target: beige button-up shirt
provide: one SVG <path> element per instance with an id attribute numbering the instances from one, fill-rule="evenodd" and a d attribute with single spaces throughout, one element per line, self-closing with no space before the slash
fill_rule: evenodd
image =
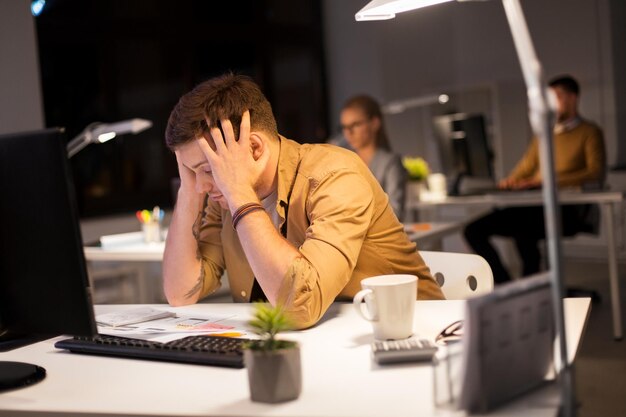
<path id="1" fill-rule="evenodd" d="M 276 209 L 280 218 L 279 229 L 285 238 L 298 249 L 302 257 L 295 260 L 283 278 L 279 299 L 299 329 L 310 326 L 319 320 L 334 300 L 351 299 L 360 289 L 360 280 L 371 276 L 387 274 L 411 274 L 419 276 L 417 299 L 444 299 L 443 295 L 417 251 L 416 245 L 409 240 L 388 202 L 388 198 L 368 168 L 355 153 L 331 145 L 302 144 L 280 137 Z M 198 242 L 198 253 L 203 263 L 203 284 L 201 298 L 219 289 L 222 272 L 227 270 L 233 300 L 241 302 L 256 301 L 249 299 L 254 281 L 254 276 L 232 224 L 231 213 L 207 198 L 194 226 L 194 234 Z"/>

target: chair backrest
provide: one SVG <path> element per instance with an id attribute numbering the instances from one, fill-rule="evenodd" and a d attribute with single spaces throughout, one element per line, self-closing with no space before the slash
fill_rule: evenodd
<path id="1" fill-rule="evenodd" d="M 427 251 L 421 251 L 419 252 L 427 266 L 429 267 L 432 275 L 438 283 L 447 299 L 465 299 L 487 293 L 492 291 L 494 287 L 493 273 L 487 261 L 479 255 L 462 253 L 441 252 Z"/>

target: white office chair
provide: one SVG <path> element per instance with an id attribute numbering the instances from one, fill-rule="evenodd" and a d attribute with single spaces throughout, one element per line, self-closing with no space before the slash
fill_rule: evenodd
<path id="1" fill-rule="evenodd" d="M 441 288 L 443 293 L 447 299 L 465 299 L 484 294 L 492 291 L 494 286 L 493 274 L 489 265 L 485 259 L 478 255 L 473 254 L 429 251 L 421 251 L 419 252 L 427 266 L 430 268 L 431 274 Z"/>

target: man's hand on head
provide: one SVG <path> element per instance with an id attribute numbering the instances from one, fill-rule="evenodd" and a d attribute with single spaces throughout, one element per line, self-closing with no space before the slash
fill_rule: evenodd
<path id="1" fill-rule="evenodd" d="M 262 139 L 255 134 L 251 134 L 249 110 L 242 115 L 240 129 L 239 140 L 236 139 L 231 122 L 227 118 L 220 121 L 223 132 L 217 127 L 210 128 L 210 138 L 201 138 L 197 141 L 211 167 L 212 174 L 216 184 L 227 201 L 231 212 L 246 203 L 258 201 L 257 189 L 263 173 L 269 160 L 270 153 Z M 213 148 L 208 142 L 213 141 Z M 209 119 L 206 124 L 211 126 Z"/>
<path id="2" fill-rule="evenodd" d="M 181 181 L 180 188 L 182 192 L 190 194 L 195 193 L 196 179 L 195 174 L 192 170 L 185 166 L 181 160 L 180 151 L 176 150 L 175 152 L 178 168 L 179 176 Z"/>

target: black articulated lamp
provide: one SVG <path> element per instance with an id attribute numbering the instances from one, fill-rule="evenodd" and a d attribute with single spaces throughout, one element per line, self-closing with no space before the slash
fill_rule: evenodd
<path id="1" fill-rule="evenodd" d="M 568 364 L 562 300 L 564 289 L 561 267 L 560 226 L 560 212 L 557 208 L 558 201 L 555 182 L 552 133 L 555 102 L 549 93 L 543 77 L 543 72 L 541 64 L 537 57 L 519 0 L 502 0 L 504 8 L 522 70 L 527 91 L 531 127 L 539 142 L 540 164 L 542 175 L 542 187 L 546 233 L 546 245 L 548 250 L 553 304 L 554 308 L 555 326 L 559 342 L 559 352 L 561 367 L 559 371 L 564 416 L 575 416 L 575 401 L 573 389 L 573 368 Z M 355 14 L 356 21 L 381 20 L 392 19 L 399 13 L 453 0 L 373 0 Z"/>
<path id="2" fill-rule="evenodd" d="M 68 157 L 70 158 L 92 142 L 97 144 L 106 142 L 117 136 L 130 133 L 135 134 L 139 133 L 151 127 L 153 122 L 143 119 L 136 118 L 128 120 L 109 124 L 95 122 L 89 125 L 80 133 L 69 142 L 67 146 Z"/>

